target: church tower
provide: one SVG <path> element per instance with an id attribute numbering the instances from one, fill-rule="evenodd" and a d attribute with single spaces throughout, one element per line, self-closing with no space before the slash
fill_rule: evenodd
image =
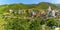
<path id="1" fill-rule="evenodd" d="M 55 17 L 55 11 L 50 7 L 52 6 L 49 6 L 48 10 L 47 13 L 48 11 L 48 16 L 51 17 Z"/>
<path id="2" fill-rule="evenodd" d="M 49 6 L 47 10 L 50 11 L 52 10 L 51 6 Z"/>

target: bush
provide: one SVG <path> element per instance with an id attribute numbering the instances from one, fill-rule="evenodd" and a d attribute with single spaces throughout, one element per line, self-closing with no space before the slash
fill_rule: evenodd
<path id="1" fill-rule="evenodd" d="M 54 26 L 58 26 L 58 24 L 57 20 L 53 18 L 46 19 L 49 21 L 45 22 L 48 24 L 46 25 L 50 27 Z"/>
<path id="2" fill-rule="evenodd" d="M 5 27 L 6 30 L 26 30 L 30 27 L 27 25 L 29 25 L 28 21 L 29 23 L 29 19 L 9 19 L 11 20 L 6 19 L 7 21 L 6 20 L 7 23 Z"/>
<path id="3" fill-rule="evenodd" d="M 30 24 L 30 30 L 42 30 L 40 23 L 40 20 L 39 19 L 34 21 Z"/>
<path id="4" fill-rule="evenodd" d="M 33 21 L 29 19 L 19 19 L 15 18 L 17 19 L 6 19 L 4 20 L 8 23 L 5 25 L 5 30 L 41 30 L 41 28 L 40 21 L 38 20 Z"/>

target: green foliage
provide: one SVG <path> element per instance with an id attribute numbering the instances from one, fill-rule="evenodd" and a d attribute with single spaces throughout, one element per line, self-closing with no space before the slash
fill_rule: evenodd
<path id="1" fill-rule="evenodd" d="M 12 29 L 13 30 L 27 30 L 29 26 L 28 27 L 29 22 L 28 24 L 29 20 L 25 19 L 26 20 L 22 19 L 6 19 L 7 25 L 6 23 L 5 29 L 8 30 Z"/>
<path id="2" fill-rule="evenodd" d="M 3 19 L 0 20 L 1 26 L 1 27 L 4 26 L 4 28 L 2 29 L 7 30 L 42 30 L 42 29 L 41 25 L 45 24 L 50 27 L 55 26 L 59 25 L 58 24 L 56 19 L 55 18 L 43 19 L 37 18 L 33 20 L 34 19 L 30 19 L 18 18 L 7 18 L 3 20 Z"/>
<path id="3" fill-rule="evenodd" d="M 40 23 L 40 20 L 39 19 L 34 21 L 30 24 L 30 30 L 42 30 Z"/>
<path id="4" fill-rule="evenodd" d="M 4 30 L 5 23 L 6 24 L 8 24 L 4 21 L 5 20 L 0 18 L 0 30 Z"/>
<path id="5" fill-rule="evenodd" d="M 51 6 L 53 10 L 54 9 L 55 9 L 59 8 L 55 5 L 51 3 L 46 2 L 42 2 L 40 3 L 36 6 L 34 7 L 37 9 L 47 10 L 48 7 Z"/>
<path id="6" fill-rule="evenodd" d="M 16 13 L 13 15 L 11 13 L 11 17 L 12 16 L 22 17 L 20 18 L 7 18 L 3 20 L 3 19 L 0 20 L 1 26 L 3 25 L 5 30 L 42 30 L 41 25 L 45 24 L 50 27 L 56 25 L 57 25 L 57 23 L 55 19 L 53 18 L 45 19 L 41 19 L 37 18 L 33 20 L 34 19 L 24 19 L 23 16 L 25 15 L 16 15 Z M 11 9 L 14 10 L 25 9 L 23 10 L 30 9 L 35 9 L 33 10 L 40 9 L 45 10 L 49 7 L 47 6 L 52 6 L 53 10 L 54 9 L 57 7 L 53 4 L 44 2 L 43 3 L 35 4 L 21 4 L 23 3 L 19 4 L 15 4 L 5 5 L 0 6 L 0 16 L 2 16 L 2 13 L 7 12 Z M 25 16 L 30 16 L 30 15 L 27 11 Z"/>
<path id="7" fill-rule="evenodd" d="M 54 18 L 50 18 L 46 19 L 42 19 L 40 23 L 41 25 L 45 25 L 44 24 L 50 27 L 54 26 L 58 26 L 58 23 L 56 19 Z"/>
<path id="8" fill-rule="evenodd" d="M 46 19 L 41 19 L 40 25 L 41 24 L 42 25 L 46 23 Z"/>
<path id="9" fill-rule="evenodd" d="M 47 26 L 51 27 L 54 26 L 58 26 L 58 23 L 56 19 L 52 18 L 46 20 L 49 20 L 47 22 Z"/>
<path id="10" fill-rule="evenodd" d="M 38 30 L 42 30 L 41 29 L 40 21 L 38 20 L 33 21 L 29 19 L 6 19 L 4 20 L 8 23 L 5 25 L 5 30 L 36 30 L 34 29 Z"/>

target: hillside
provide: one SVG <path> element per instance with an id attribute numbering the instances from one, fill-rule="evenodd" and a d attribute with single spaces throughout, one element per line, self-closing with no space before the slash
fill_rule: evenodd
<path id="1" fill-rule="evenodd" d="M 59 8 L 60 8 L 60 4 L 54 4 Z"/>
<path id="2" fill-rule="evenodd" d="M 54 4 L 46 2 L 42 2 L 40 3 L 35 6 L 35 8 L 40 9 L 46 10 L 50 5 L 52 8 L 53 9 L 58 9 L 58 7 Z"/>
<path id="3" fill-rule="evenodd" d="M 23 9 L 39 9 L 46 10 L 50 5 L 53 9 L 57 9 L 59 8 L 55 5 L 51 3 L 45 2 L 40 2 L 42 3 L 34 4 L 22 4 L 24 3 L 16 4 L 12 4 L 6 5 L 8 4 L 2 5 L 0 6 L 0 10 L 1 12 L 8 11 L 10 9 L 16 10 Z"/>
<path id="4" fill-rule="evenodd" d="M 8 13 L 8 10 L 12 9 L 12 10 L 16 11 L 20 9 L 27 10 L 28 9 L 32 9 L 37 10 L 35 9 L 39 10 L 37 9 L 41 10 L 47 10 L 48 7 L 51 6 L 53 10 L 54 9 L 58 9 L 58 8 L 55 4 L 44 2 L 40 2 L 42 3 L 34 4 L 22 4 L 24 3 L 16 4 L 11 4 L 7 5 L 9 4 L 1 5 L 0 6 L 0 30 L 54 30 L 55 28 L 56 27 L 52 28 L 54 26 L 58 27 L 59 26 L 60 26 L 60 24 L 58 24 L 58 21 L 56 21 L 60 18 L 59 17 L 55 18 L 57 17 L 50 18 L 52 17 L 45 16 L 48 14 L 45 15 L 43 11 L 41 12 L 44 14 L 40 14 L 40 11 L 34 11 L 33 14 L 30 13 L 26 11 L 26 13 L 21 13 L 21 10 L 19 14 L 17 13 L 19 12 L 15 13 L 15 12 L 11 14 L 12 13 Z M 34 14 L 37 13 L 36 15 Z M 11 11 L 10 10 L 10 12 L 11 12 Z M 31 11 L 30 10 L 30 12 L 31 12 Z M 6 14 L 6 12 L 7 12 L 7 13 Z M 47 19 L 47 17 L 48 17 L 48 18 Z"/>

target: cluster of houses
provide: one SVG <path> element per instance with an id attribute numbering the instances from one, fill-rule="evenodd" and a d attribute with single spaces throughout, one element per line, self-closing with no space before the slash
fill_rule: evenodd
<path id="1" fill-rule="evenodd" d="M 31 10 L 33 9 L 25 10 L 20 10 L 16 11 L 18 15 L 19 14 L 24 14 L 25 13 L 29 14 L 30 17 L 42 17 L 40 18 L 45 17 L 43 18 L 50 17 L 59 17 L 60 15 L 60 10 L 53 10 L 50 5 L 45 12 L 45 10 Z M 3 13 L 3 15 L 10 14 L 12 14 L 16 12 L 13 10 L 9 10 L 9 13 Z"/>

